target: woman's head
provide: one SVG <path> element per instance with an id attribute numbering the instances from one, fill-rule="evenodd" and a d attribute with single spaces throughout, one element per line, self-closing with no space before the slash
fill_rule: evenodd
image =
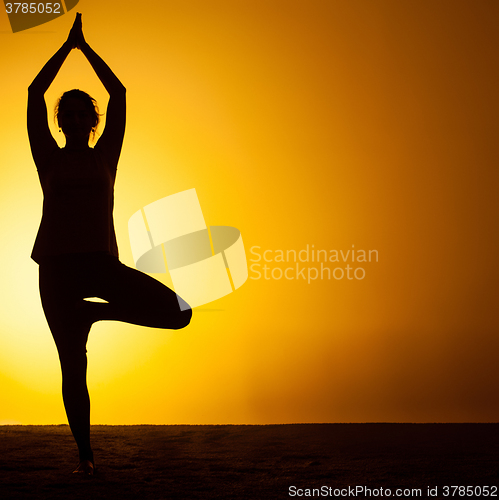
<path id="1" fill-rule="evenodd" d="M 64 93 L 57 102 L 55 108 L 55 118 L 59 127 L 60 127 L 66 136 L 74 136 L 89 137 L 91 133 L 93 138 L 95 137 L 96 129 L 100 119 L 99 109 L 95 100 L 85 92 L 77 89 L 73 89 Z"/>

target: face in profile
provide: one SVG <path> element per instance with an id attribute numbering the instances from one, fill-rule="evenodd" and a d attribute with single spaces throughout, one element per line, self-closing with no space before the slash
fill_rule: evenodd
<path id="1" fill-rule="evenodd" d="M 94 125 L 94 118 L 92 113 L 87 106 L 82 100 L 75 98 L 69 98 L 64 103 L 63 107 L 60 107 L 57 116 L 59 125 L 66 137 L 85 139 L 88 141 L 90 134 Z"/>

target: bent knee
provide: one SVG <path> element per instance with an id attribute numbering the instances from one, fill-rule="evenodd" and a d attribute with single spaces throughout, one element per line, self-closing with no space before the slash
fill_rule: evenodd
<path id="1" fill-rule="evenodd" d="M 176 318 L 175 325 L 171 328 L 176 330 L 184 328 L 189 325 L 190 322 L 192 317 L 192 311 L 190 308 L 179 312 Z"/>

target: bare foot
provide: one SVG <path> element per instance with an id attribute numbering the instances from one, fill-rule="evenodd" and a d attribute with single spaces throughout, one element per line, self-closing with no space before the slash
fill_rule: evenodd
<path id="1" fill-rule="evenodd" d="M 94 475 L 94 466 L 92 462 L 88 460 L 84 460 L 79 463 L 79 464 L 77 468 L 72 472 L 74 473 L 87 475 L 91 476 Z"/>

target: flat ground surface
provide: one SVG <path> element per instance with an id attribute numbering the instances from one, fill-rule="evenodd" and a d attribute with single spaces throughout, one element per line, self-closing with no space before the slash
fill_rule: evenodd
<path id="1" fill-rule="evenodd" d="M 92 431 L 97 473 L 93 478 L 87 478 L 71 473 L 77 462 L 76 449 L 68 426 L 0 426 L 0 499 L 199 499 L 241 499 L 334 498 L 341 488 L 351 498 L 387 498 L 387 487 L 396 498 L 396 488 L 421 489 L 420 493 L 407 491 L 405 498 L 471 498 L 462 490 L 450 490 L 446 497 L 444 486 L 497 486 L 488 490 L 488 498 L 499 498 L 499 424 L 294 424 L 258 426 L 225 425 L 215 426 L 93 426 Z M 427 487 L 436 488 L 437 496 L 429 496 Z M 354 495 L 355 487 L 369 488 L 371 492 L 363 490 Z M 485 498 L 487 494 L 483 491 L 473 498 Z"/>

